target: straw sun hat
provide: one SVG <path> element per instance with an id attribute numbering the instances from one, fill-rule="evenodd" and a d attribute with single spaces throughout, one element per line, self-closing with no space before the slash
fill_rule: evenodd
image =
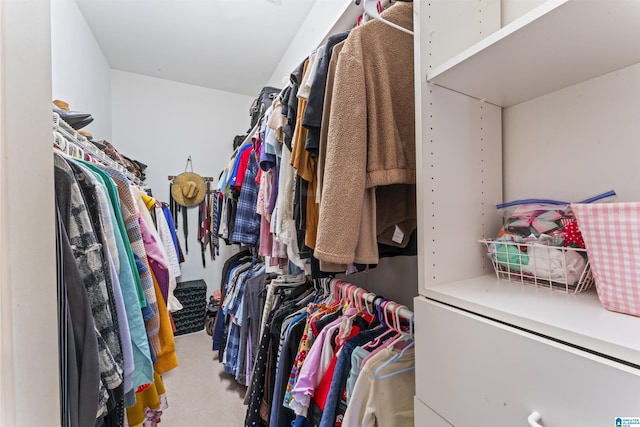
<path id="1" fill-rule="evenodd" d="M 206 194 L 206 185 L 204 180 L 201 176 L 191 172 L 185 172 L 175 177 L 172 187 L 172 195 L 175 201 L 182 206 L 189 207 L 198 205 L 204 198 Z"/>

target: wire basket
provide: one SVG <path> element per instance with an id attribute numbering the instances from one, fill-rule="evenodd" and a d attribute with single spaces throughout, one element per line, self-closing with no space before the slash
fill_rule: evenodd
<path id="1" fill-rule="evenodd" d="M 534 243 L 521 243 L 490 239 L 480 240 L 485 246 L 486 252 L 492 262 L 497 278 L 532 286 L 549 288 L 575 294 L 585 291 L 592 287 L 594 283 L 586 250 L 581 248 L 548 246 Z"/>

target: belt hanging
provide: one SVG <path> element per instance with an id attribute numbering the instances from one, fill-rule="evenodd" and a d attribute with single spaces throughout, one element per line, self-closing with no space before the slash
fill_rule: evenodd
<path id="1" fill-rule="evenodd" d="M 188 255 L 188 228 L 187 213 L 187 209 L 184 207 L 179 207 L 182 212 L 182 222 L 185 245 L 185 251 Z"/>

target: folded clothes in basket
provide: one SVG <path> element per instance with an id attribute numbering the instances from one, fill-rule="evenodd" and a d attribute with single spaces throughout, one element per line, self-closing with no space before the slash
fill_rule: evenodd
<path id="1" fill-rule="evenodd" d="M 578 252 L 539 244 L 528 246 L 527 251 L 529 261 L 527 265 L 522 265 L 522 270 L 531 274 L 540 279 L 574 286 L 579 282 L 586 266 L 586 261 Z"/>
<path id="2" fill-rule="evenodd" d="M 486 245 L 488 255 L 491 260 L 498 278 L 531 285 L 560 289 L 573 294 L 582 292 L 590 288 L 594 282 L 585 245 L 577 219 L 569 202 L 544 199 L 525 199 L 501 204 L 496 206 L 502 213 L 503 223 L 495 239 L 485 239 L 480 241 Z M 593 204 L 610 200 L 617 196 L 613 190 L 585 200 L 580 203 Z"/>
<path id="3" fill-rule="evenodd" d="M 527 265 L 529 261 L 528 257 L 525 252 L 521 251 L 520 246 L 516 243 L 523 243 L 523 239 L 519 236 L 504 235 L 488 246 L 488 255 L 492 258 L 499 264 L 505 267 L 510 271 L 521 271 L 523 265 Z"/>
<path id="4" fill-rule="evenodd" d="M 587 262 L 585 258 L 581 252 L 553 244 L 555 238 L 544 234 L 537 237 L 532 235 L 526 238 L 518 235 L 505 234 L 488 244 L 488 254 L 494 262 L 503 268 L 509 273 L 518 274 L 537 280 L 553 282 L 575 287 L 583 276 Z"/>

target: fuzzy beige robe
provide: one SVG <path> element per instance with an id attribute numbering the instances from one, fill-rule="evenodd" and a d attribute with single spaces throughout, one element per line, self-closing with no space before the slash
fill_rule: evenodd
<path id="1" fill-rule="evenodd" d="M 377 230 L 378 219 L 375 211 L 384 206 L 384 215 L 392 215 L 396 207 L 407 212 L 407 207 L 416 202 L 404 198 L 412 191 L 385 191 L 385 196 L 391 199 L 376 200 L 376 187 L 398 184 L 415 185 L 415 143 L 413 37 L 378 21 L 370 21 L 353 30 L 345 42 L 338 59 L 332 96 L 317 241 L 314 256 L 322 261 L 341 264 L 354 262 L 366 264 L 378 263 L 377 235 L 392 236 L 397 225 L 402 231 L 404 242 L 395 242 L 400 246 L 404 244 L 415 227 L 415 209 L 411 215 L 405 212 L 398 219 L 401 223 L 386 225 L 387 220 L 380 221 L 388 230 Z M 398 2 L 382 14 L 384 18 L 408 29 L 413 29 L 413 3 Z"/>

